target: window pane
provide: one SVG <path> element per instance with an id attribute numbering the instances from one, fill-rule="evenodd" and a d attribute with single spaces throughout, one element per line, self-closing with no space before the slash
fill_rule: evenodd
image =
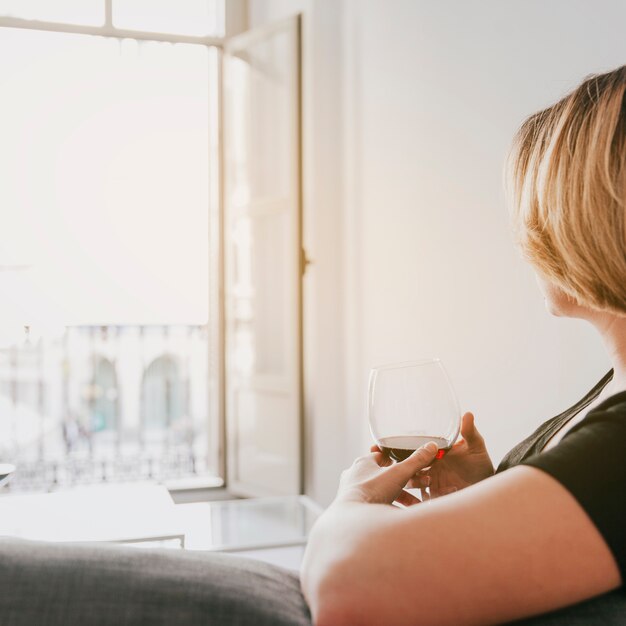
<path id="1" fill-rule="evenodd" d="M 113 0 L 113 25 L 118 28 L 154 32 L 201 36 L 224 36 L 224 0 Z"/>
<path id="2" fill-rule="evenodd" d="M 3 174 L 0 189 L 0 248 L 11 248 L 11 255 L 33 268 L 30 279 L 48 316 L 54 315 L 65 325 L 88 324 L 205 324 L 208 317 L 208 50 L 202 46 L 178 45 L 6 29 L 0 41 L 0 58 L 14 59 L 0 70 L 0 170 Z M 37 325 L 30 317 L 22 322 Z"/>
<path id="3" fill-rule="evenodd" d="M 256 32 L 255 38 L 234 40 L 224 53 L 224 128 L 225 312 L 226 418 L 230 488 L 245 494 L 290 494 L 299 491 L 299 418 L 301 407 L 300 370 L 300 208 L 298 78 L 298 31 L 296 20 Z"/>
<path id="4" fill-rule="evenodd" d="M 13 61 L 0 67 L 0 265 L 12 271 L 0 271 L 0 457 L 18 466 L 10 488 L 36 490 L 79 483 L 153 478 L 169 480 L 206 473 L 213 465 L 218 442 L 208 416 L 209 198 L 216 196 L 210 185 L 209 93 L 217 79 L 217 53 L 203 46 L 177 45 L 12 29 L 7 28 L 0 38 L 0 57 Z M 22 337 L 14 337 L 6 330 L 21 329 Z"/>
<path id="5" fill-rule="evenodd" d="M 0 0 L 0 15 L 26 19 L 85 25 L 102 25 L 104 21 L 104 0 Z"/>
<path id="6" fill-rule="evenodd" d="M 288 296 L 290 274 L 284 260 L 289 257 L 291 241 L 286 216 L 280 211 L 269 211 L 250 217 L 244 216 L 233 220 L 233 227 L 229 235 L 233 244 L 233 290 L 236 295 L 231 312 L 234 324 L 233 332 L 234 354 L 232 365 L 242 373 L 284 376 L 287 359 L 288 341 L 285 331 L 288 326 L 289 301 Z"/>
<path id="7" fill-rule="evenodd" d="M 229 154 L 231 173 L 228 181 L 232 202 L 237 205 L 245 205 L 251 202 L 274 200 L 289 196 L 293 164 L 292 146 L 290 142 L 294 129 L 290 121 L 292 78 L 293 66 L 289 63 L 290 39 L 286 33 L 279 33 L 272 39 L 260 42 L 251 48 L 236 54 L 229 62 L 229 88 L 233 93 L 233 103 L 229 128 L 231 144 Z"/>

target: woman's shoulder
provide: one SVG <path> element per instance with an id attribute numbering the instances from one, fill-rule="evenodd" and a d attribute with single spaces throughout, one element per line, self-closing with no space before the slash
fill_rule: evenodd
<path id="1" fill-rule="evenodd" d="M 606 413 L 610 416 L 626 415 L 626 390 L 612 395 L 596 406 L 589 414 L 590 416 L 599 413 Z"/>
<path id="2" fill-rule="evenodd" d="M 615 436 L 619 438 L 626 437 L 626 391 L 621 391 L 609 397 L 596 406 L 577 424 L 563 437 L 564 440 L 575 433 L 581 434 L 604 433 L 604 436 L 610 437 Z"/>
<path id="3" fill-rule="evenodd" d="M 586 393 L 574 404 L 559 414 L 547 420 L 541 424 L 527 437 L 512 448 L 502 459 L 497 468 L 497 474 L 521 463 L 526 459 L 540 452 L 555 433 L 574 416 L 591 403 L 602 391 L 607 384 L 612 380 L 613 370 L 611 369 Z M 603 415 L 597 414 L 596 411 L 615 406 L 618 413 L 623 411 L 626 416 L 626 391 L 610 397 L 600 404 L 584 419 L 573 427 L 565 436 L 594 421 L 600 421 L 607 418 Z M 588 416 L 593 416 L 589 421 Z"/>

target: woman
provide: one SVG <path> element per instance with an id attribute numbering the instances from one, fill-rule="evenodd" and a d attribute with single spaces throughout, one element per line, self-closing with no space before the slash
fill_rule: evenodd
<path id="1" fill-rule="evenodd" d="M 429 444 L 395 465 L 376 446 L 343 474 L 336 499 L 314 527 L 302 569 L 302 588 L 317 625 L 394 624 L 494 624 L 548 612 L 622 587 L 626 572 L 626 211 L 626 66 L 603 75 L 590 78 L 557 104 L 529 118 L 519 130 L 509 161 L 509 192 L 520 248 L 535 270 L 549 310 L 553 315 L 583 318 L 597 328 L 614 367 L 578 404 L 540 427 L 507 455 L 495 472 L 471 412 L 462 416 L 462 438 L 443 459 L 435 461 L 436 445 Z M 423 506 L 403 488 L 428 485 L 435 499 Z M 394 500 L 409 506 L 404 511 L 390 505 Z"/>
<path id="2" fill-rule="evenodd" d="M 553 107 L 530 118 L 520 129 L 510 162 L 511 194 L 521 247 L 535 267 L 551 313 L 587 319 L 597 328 L 613 361 L 613 370 L 571 409 L 549 421 L 508 454 L 495 472 L 471 413 L 463 415 L 461 439 L 443 459 L 434 461 L 436 446 L 429 444 L 401 463 L 392 464 L 377 447 L 344 472 L 337 497 L 313 529 L 302 569 L 302 588 L 317 626 L 480 624 L 500 623 L 572 605 L 612 590 L 619 590 L 532 624 L 625 624 L 626 600 L 621 590 L 626 570 L 626 104 L 626 67 L 591 79 Z M 262 563 L 223 555 L 92 546 L 70 546 L 0 539 L 0 623 L 14 626 L 82 624 L 91 626 L 249 624 L 256 626 L 308 626 L 311 620 L 295 574 Z M 434 499 L 424 506 L 403 488 L 429 484 Z M 404 511 L 390 505 L 395 500 L 407 506 Z"/>

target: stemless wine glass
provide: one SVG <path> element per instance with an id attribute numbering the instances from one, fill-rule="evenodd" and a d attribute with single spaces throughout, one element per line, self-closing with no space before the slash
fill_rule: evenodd
<path id="1" fill-rule="evenodd" d="M 378 446 L 396 461 L 404 461 L 414 450 L 434 440 L 439 449 L 436 458 L 441 458 L 452 446 L 459 434 L 461 418 L 460 409 L 456 395 L 440 359 L 423 360 L 386 365 L 373 368 L 370 373 L 368 399 L 368 414 L 371 433 Z"/>

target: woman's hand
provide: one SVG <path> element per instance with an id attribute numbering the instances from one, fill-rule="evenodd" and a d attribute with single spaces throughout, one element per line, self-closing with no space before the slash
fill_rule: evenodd
<path id="1" fill-rule="evenodd" d="M 347 502 L 351 501 L 390 504 L 395 501 L 408 506 L 419 503 L 419 499 L 403 489 L 408 483 L 421 470 L 431 465 L 437 453 L 437 447 L 435 443 L 431 442 L 418 449 L 402 462 L 394 463 L 375 446 L 372 453 L 356 459 L 350 468 L 342 473 L 336 502 L 340 501 Z"/>
<path id="2" fill-rule="evenodd" d="M 484 439 L 475 427 L 473 414 L 468 412 L 463 415 L 461 429 L 462 438 L 456 442 L 444 457 L 434 462 L 432 466 L 418 473 L 409 483 L 409 487 L 416 488 L 423 488 L 429 486 L 431 497 L 438 497 L 464 488 L 494 474 L 494 467 L 485 446 Z"/>

